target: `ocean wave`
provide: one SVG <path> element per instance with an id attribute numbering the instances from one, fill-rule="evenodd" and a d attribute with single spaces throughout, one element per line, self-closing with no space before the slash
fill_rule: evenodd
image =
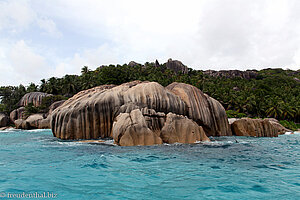
<path id="1" fill-rule="evenodd" d="M 56 142 L 57 144 L 69 146 L 74 146 L 91 145 L 105 145 L 116 146 L 118 145 L 114 144 L 114 140 L 101 140 L 103 141 L 99 140 L 100 141 L 94 140 L 88 141 L 84 140 L 74 141 L 62 141 L 60 140 Z"/>
<path id="2" fill-rule="evenodd" d="M 20 131 L 20 129 L 10 128 L 6 129 L 1 131 L 0 132 L 4 133 L 9 132 L 16 132 Z"/>
<path id="3" fill-rule="evenodd" d="M 299 135 L 300 133 L 299 131 L 294 131 L 296 132 L 287 132 L 283 135 L 293 135 L 294 134 Z"/>
<path id="4" fill-rule="evenodd" d="M 40 132 L 51 131 L 51 129 L 34 129 L 30 130 L 22 130 L 25 132 Z"/>

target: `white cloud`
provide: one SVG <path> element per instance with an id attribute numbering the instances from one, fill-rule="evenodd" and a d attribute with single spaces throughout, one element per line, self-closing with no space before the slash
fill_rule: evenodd
<path id="1" fill-rule="evenodd" d="M 41 18 L 36 20 L 39 27 L 45 31 L 45 33 L 51 36 L 60 38 L 61 36 L 62 38 L 62 33 L 58 30 L 56 25 L 53 20 L 49 19 L 45 19 Z"/>
<path id="2" fill-rule="evenodd" d="M 80 53 L 76 53 L 71 57 L 60 60 L 58 62 L 53 73 L 53 75 L 57 77 L 61 77 L 66 74 L 80 74 L 82 66 L 87 66 L 90 68 L 94 69 L 100 66 L 100 65 L 119 64 L 121 64 L 117 62 L 113 62 L 113 61 L 120 60 L 121 56 L 118 48 L 113 48 L 106 44 L 94 49 L 87 49 Z"/>
<path id="3" fill-rule="evenodd" d="M 80 73 L 80 68 L 85 65 L 94 68 L 103 64 L 121 64 L 134 60 L 141 63 L 157 59 L 161 62 L 165 62 L 169 57 L 181 60 L 190 67 L 201 69 L 239 69 L 277 67 L 299 69 L 300 29 L 300 2 L 296 0 L 192 0 L 182 1 L 176 0 L 154 1 L 126 0 L 104 0 L 100 1 L 88 0 L 73 0 L 17 1 L 13 0 L 0 2 L 0 28 L 0 34 L 4 35 L 5 45 L 1 44 L 0 53 L 0 69 L 4 70 L 8 66 L 15 70 L 6 70 L 9 75 L 14 74 L 11 78 L 17 81 L 26 76 L 26 81 L 45 78 L 55 75 L 60 77 L 68 73 Z M 42 43 L 34 37 L 28 40 L 22 38 L 23 31 L 35 29 L 37 25 L 40 29 L 38 33 L 46 35 Z M 19 38 L 12 38 L 10 32 L 19 32 Z M 1 76 L 1 84 L 6 83 L 7 77 Z M 37 73 L 29 73 L 25 71 L 33 71 Z M 38 65 L 43 70 L 39 71 Z"/>
<path id="4" fill-rule="evenodd" d="M 28 1 L 24 1 L 20 0 L 20 1 L 15 0 L 11 0 L 9 1 L 1 1 L 0 4 L 0 11 L 1 9 L 0 16 L 0 31 L 5 29 L 6 30 L 10 30 L 8 31 L 15 32 L 20 31 L 25 29 L 34 21 L 35 15 L 35 14 L 28 4 Z"/>
<path id="5" fill-rule="evenodd" d="M 6 81 L 13 85 L 17 85 L 22 83 L 27 84 L 31 82 L 38 82 L 42 76 L 46 76 L 49 72 L 49 68 L 45 58 L 37 53 L 36 53 L 34 49 L 26 44 L 23 40 L 17 42 L 6 48 L 6 50 L 2 50 L 2 61 L 0 64 L 0 68 L 2 72 L 0 80 Z"/>

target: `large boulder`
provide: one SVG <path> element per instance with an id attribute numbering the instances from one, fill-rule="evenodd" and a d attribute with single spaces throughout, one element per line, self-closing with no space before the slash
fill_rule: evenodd
<path id="1" fill-rule="evenodd" d="M 179 72 L 183 74 L 188 74 L 188 67 L 183 64 L 181 63 L 183 62 L 176 60 L 172 60 L 171 58 L 167 61 L 166 66 L 166 68 L 171 70 L 175 72 L 175 73 L 179 73 Z"/>
<path id="2" fill-rule="evenodd" d="M 16 129 L 26 129 L 24 130 L 30 129 L 29 123 L 25 120 L 23 119 L 18 119 L 14 121 L 14 122 Z"/>
<path id="3" fill-rule="evenodd" d="M 239 136 L 243 136 L 262 137 L 277 137 L 279 133 L 278 129 L 274 127 L 270 121 L 269 120 L 255 119 L 246 118 L 242 118 L 235 121 L 231 124 L 231 128 L 234 135 Z"/>
<path id="4" fill-rule="evenodd" d="M 173 143 L 194 143 L 198 141 L 209 141 L 209 139 L 206 135 L 202 127 L 200 126 L 195 122 L 182 115 L 177 115 L 172 113 L 168 113 L 166 117 L 166 121 L 161 131 L 161 137 L 163 141 L 163 142 L 172 144 Z"/>
<path id="5" fill-rule="evenodd" d="M 49 112 L 48 110 L 47 116 L 51 114 L 54 110 L 63 104 L 66 100 L 59 100 L 61 101 L 57 101 L 51 104 L 50 108 L 49 106 Z"/>
<path id="6" fill-rule="evenodd" d="M 273 128 L 277 129 L 279 135 L 285 134 L 287 132 L 294 132 L 291 130 L 286 128 L 282 125 L 279 123 L 279 121 L 273 118 L 267 118 L 263 120 L 267 120 L 275 127 Z"/>
<path id="7" fill-rule="evenodd" d="M 113 122 L 120 113 L 130 113 L 132 110 L 145 108 L 153 109 L 157 112 L 161 112 L 166 113 L 170 112 L 183 115 L 187 113 L 186 104 L 177 96 L 156 82 L 146 82 L 134 81 L 117 86 L 106 85 L 80 92 L 69 99 L 62 105 L 53 111 L 51 115 L 51 128 L 54 135 L 55 136 L 62 139 L 95 139 L 99 138 L 112 137 L 112 128 Z"/>
<path id="8" fill-rule="evenodd" d="M 205 94 L 197 88 L 191 85 L 180 83 L 175 82 L 165 87 L 176 95 L 180 97 L 186 104 L 188 108 L 188 112 L 187 116 L 191 119 L 198 123 L 199 126 L 202 126 L 205 132 L 209 136 L 227 136 L 231 135 L 231 133 L 226 113 L 224 107 L 216 100 L 212 98 Z"/>
<path id="9" fill-rule="evenodd" d="M 25 117 L 25 107 L 20 107 L 20 108 L 13 110 L 10 114 L 10 119 L 13 123 L 15 120 L 21 119 L 24 119 Z"/>
<path id="10" fill-rule="evenodd" d="M 54 110 L 63 104 L 66 100 L 63 100 L 55 102 L 49 107 L 49 109 L 48 113 L 47 113 L 43 115 L 47 118 L 39 120 L 38 123 L 38 129 L 49 129 L 51 128 L 50 125 L 51 116 L 50 116 Z"/>
<path id="11" fill-rule="evenodd" d="M 8 126 L 9 122 L 9 119 L 6 114 L 2 113 L 0 113 L 0 127 L 4 127 Z"/>
<path id="12" fill-rule="evenodd" d="M 40 121 L 44 119 L 44 114 L 32 114 L 34 115 L 30 115 L 26 120 L 24 119 L 18 119 L 14 121 L 14 123 L 17 129 L 37 129 L 41 126 L 39 126 Z"/>
<path id="13" fill-rule="evenodd" d="M 140 66 L 142 65 L 134 61 L 130 61 L 128 64 L 128 66 L 133 67 Z"/>
<path id="14" fill-rule="evenodd" d="M 25 94 L 21 99 L 19 103 L 19 106 L 26 106 L 31 103 L 36 107 L 40 106 L 42 102 L 42 99 L 49 96 L 52 96 L 52 94 L 50 94 L 39 92 L 32 92 Z"/>
<path id="15" fill-rule="evenodd" d="M 205 133 L 215 136 L 226 135 L 230 135 L 227 117 L 224 109 L 220 103 L 212 98 L 204 94 L 195 87 L 184 84 L 177 84 L 171 85 L 166 88 L 155 82 L 148 82 L 134 81 L 117 86 L 111 85 L 105 85 L 80 92 L 69 99 L 53 111 L 50 116 L 50 125 L 54 136 L 63 139 L 93 139 L 113 137 L 116 144 L 124 146 L 161 144 L 162 142 L 171 143 L 193 143 L 197 141 L 204 141 L 209 140 Z"/>
<path id="16" fill-rule="evenodd" d="M 162 140 L 159 136 L 158 132 L 151 130 L 147 125 L 145 118 L 142 113 L 140 109 L 136 109 L 128 113 L 123 113 L 119 114 L 114 123 L 113 126 L 112 132 L 115 143 L 121 146 L 128 146 L 145 145 L 149 145 L 162 144 Z"/>
<path id="17" fill-rule="evenodd" d="M 123 146 L 148 145 L 152 145 L 166 143 L 194 143 L 198 141 L 209 141 L 209 138 L 205 134 L 204 130 L 195 122 L 182 115 L 178 115 L 171 113 L 166 114 L 162 113 L 157 113 L 152 109 L 144 108 L 142 109 L 136 109 L 128 113 L 123 113 L 119 114 L 114 123 L 112 131 L 114 140 L 116 144 Z"/>
<path id="18" fill-rule="evenodd" d="M 38 123 L 38 129 L 50 129 L 51 128 L 50 125 L 50 121 L 51 119 L 50 114 L 47 118 L 39 120 Z"/>
<path id="19" fill-rule="evenodd" d="M 39 122 L 44 119 L 44 114 L 32 114 L 34 115 L 30 115 L 26 120 L 29 124 L 30 128 L 35 129 L 39 128 Z"/>

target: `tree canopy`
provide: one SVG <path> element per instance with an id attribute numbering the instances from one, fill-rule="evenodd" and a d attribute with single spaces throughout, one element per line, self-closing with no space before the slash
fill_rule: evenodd
<path id="1" fill-rule="evenodd" d="M 66 75 L 61 78 L 52 77 L 48 79 L 42 79 L 40 85 L 36 85 L 32 83 L 26 87 L 22 85 L 16 87 L 10 86 L 6 86 L 0 87 L 0 99 L 1 97 L 0 111 L 8 113 L 17 107 L 18 102 L 23 95 L 28 92 L 38 91 L 61 96 L 70 97 L 82 90 L 105 84 L 113 84 L 117 85 L 134 80 L 149 81 L 155 81 L 165 86 L 173 82 L 181 82 L 193 85 L 212 97 L 221 102 L 225 109 L 231 114 L 244 113 L 239 116 L 260 117 L 273 117 L 282 120 L 288 120 L 300 123 L 300 118 L 300 70 L 296 71 L 279 69 L 266 69 L 257 71 L 258 75 L 255 79 L 245 79 L 238 77 L 231 78 L 219 77 L 213 77 L 203 73 L 201 70 L 194 70 L 190 68 L 187 74 L 178 73 L 166 68 L 165 64 L 159 65 L 147 62 L 143 65 L 138 64 L 131 66 L 126 64 L 122 65 L 115 65 L 101 66 L 94 70 L 90 70 L 86 65 L 81 69 L 81 75 Z"/>

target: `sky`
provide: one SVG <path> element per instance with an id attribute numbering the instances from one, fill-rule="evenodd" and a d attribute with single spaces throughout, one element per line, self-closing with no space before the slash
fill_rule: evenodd
<path id="1" fill-rule="evenodd" d="M 124 64 L 133 60 L 140 63 L 151 62 L 157 59 L 160 63 L 164 63 L 170 58 L 181 61 L 190 68 L 205 70 L 210 69 L 216 70 L 233 69 L 244 70 L 248 69 L 279 68 L 300 70 L 300 1 L 296 0 L 164 0 L 44 0 L 0 0 L 0 85 L 26 85 L 32 82 L 39 84 L 41 79 L 47 79 L 53 76 L 61 77 L 67 74 L 80 74 L 82 66 L 87 66 L 91 69 L 108 64 Z"/>

